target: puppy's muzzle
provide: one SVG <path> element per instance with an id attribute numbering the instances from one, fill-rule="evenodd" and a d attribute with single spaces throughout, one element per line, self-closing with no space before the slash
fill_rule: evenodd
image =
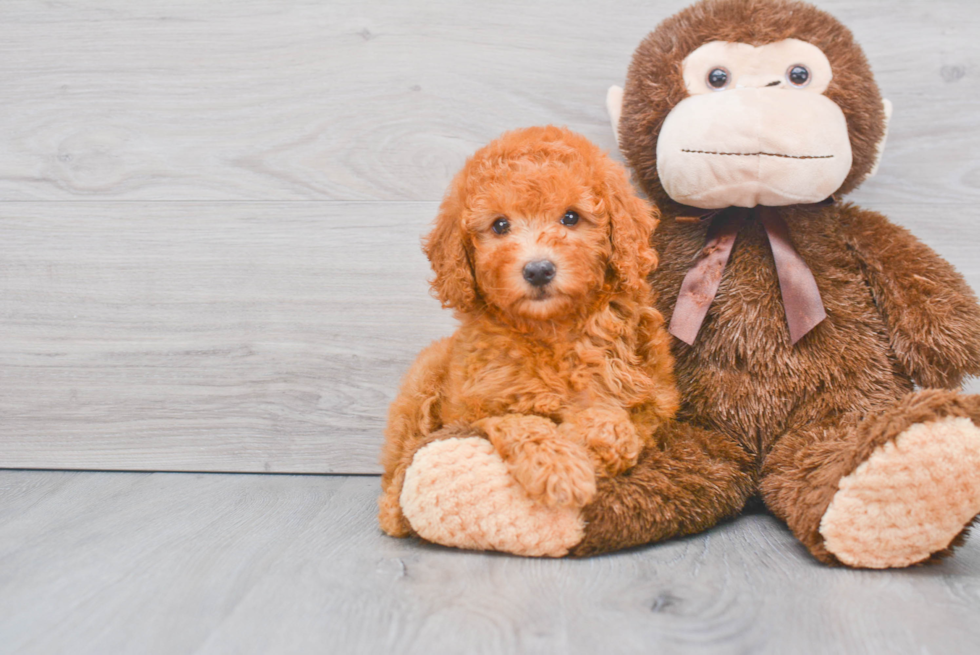
<path id="1" fill-rule="evenodd" d="M 554 263 L 549 260 L 539 260 L 526 263 L 523 269 L 523 278 L 530 284 L 535 287 L 543 287 L 552 281 L 556 274 L 556 267 Z"/>

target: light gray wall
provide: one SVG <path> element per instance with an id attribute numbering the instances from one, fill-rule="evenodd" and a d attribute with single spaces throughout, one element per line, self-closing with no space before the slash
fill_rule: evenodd
<path id="1" fill-rule="evenodd" d="M 417 246 L 446 185 L 468 154 L 506 129 L 544 123 L 564 124 L 617 153 L 603 105 L 606 88 L 622 82 L 632 49 L 657 22 L 687 4 L 683 1 L 602 3 L 294 2 L 275 0 L 61 2 L 6 0 L 0 14 L 0 467 L 323 472 L 375 472 L 385 410 L 405 369 L 421 347 L 452 329 L 452 320 L 426 292 L 428 268 Z M 972 1 L 829 0 L 817 3 L 848 23 L 863 45 L 895 114 L 882 168 L 852 199 L 892 216 L 950 259 L 980 288 L 980 39 L 980 17 Z"/>

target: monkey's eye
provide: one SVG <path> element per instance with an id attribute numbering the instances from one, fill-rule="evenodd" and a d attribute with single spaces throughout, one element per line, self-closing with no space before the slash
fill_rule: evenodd
<path id="1" fill-rule="evenodd" d="M 491 228 L 496 234 L 501 235 L 506 234 L 510 229 L 510 224 L 508 220 L 504 217 L 499 217 L 492 223 Z"/>
<path id="2" fill-rule="evenodd" d="M 724 67 L 716 67 L 709 72 L 706 79 L 708 86 L 716 90 L 724 89 L 728 85 L 730 74 Z"/>
<path id="3" fill-rule="evenodd" d="M 792 65 L 787 72 L 787 78 L 790 83 L 795 86 L 800 87 L 806 86 L 810 80 L 810 72 L 804 65 Z"/>
<path id="4" fill-rule="evenodd" d="M 576 225 L 579 221 L 580 217 L 575 211 L 571 210 L 567 210 L 563 216 L 560 220 L 560 224 L 570 227 Z"/>

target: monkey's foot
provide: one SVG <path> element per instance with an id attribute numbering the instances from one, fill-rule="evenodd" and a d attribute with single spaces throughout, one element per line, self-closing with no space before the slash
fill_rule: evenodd
<path id="1" fill-rule="evenodd" d="M 563 556 L 584 537 L 584 524 L 579 510 L 567 507 L 548 507 L 534 501 L 509 473 L 505 463 L 486 439 L 472 437 L 448 439 L 431 443 L 418 451 L 406 473 L 400 500 L 403 513 L 419 536 L 431 542 L 463 549 L 502 551 L 518 555 L 557 557 Z"/>
<path id="2" fill-rule="evenodd" d="M 842 562 L 851 566 L 869 568 L 903 567 L 928 560 L 935 554 L 948 548 L 980 512 L 980 429 L 967 417 L 947 417 L 934 421 L 914 424 L 895 438 L 877 449 L 849 475 L 840 480 L 839 487 L 821 521 L 819 530 L 825 541 L 825 547 Z"/>

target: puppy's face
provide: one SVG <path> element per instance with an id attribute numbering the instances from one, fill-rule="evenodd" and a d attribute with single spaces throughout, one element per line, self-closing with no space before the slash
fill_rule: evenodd
<path id="1" fill-rule="evenodd" d="M 512 131 L 476 152 L 454 179 L 423 247 L 436 273 L 431 285 L 444 306 L 464 312 L 478 311 L 487 304 L 521 318 L 536 320 L 560 319 L 607 288 L 626 293 L 649 293 L 644 279 L 657 262 L 648 239 L 656 224 L 655 211 L 632 191 L 625 170 L 583 137 L 562 128 L 548 126 Z"/>
<path id="2" fill-rule="evenodd" d="M 472 263 L 478 287 L 487 302 L 505 311 L 524 318 L 543 320 L 559 317 L 602 287 L 612 250 L 607 221 L 597 210 L 596 201 L 588 185 L 589 179 L 584 168 L 568 162 L 543 164 L 535 161 L 516 161 L 507 166 L 507 171 L 477 187 L 464 216 L 464 229 L 472 240 Z"/>

